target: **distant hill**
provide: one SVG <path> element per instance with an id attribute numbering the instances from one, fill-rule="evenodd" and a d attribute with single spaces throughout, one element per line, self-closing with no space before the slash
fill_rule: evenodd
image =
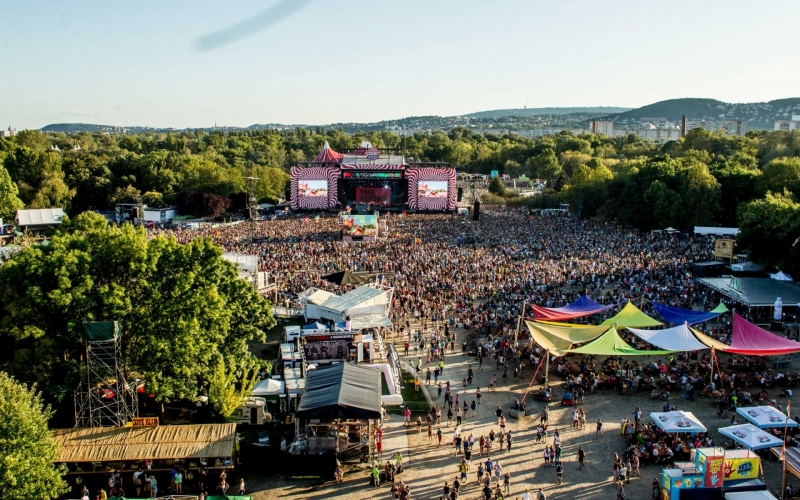
<path id="1" fill-rule="evenodd" d="M 672 121 L 677 122 L 685 115 L 688 119 L 697 120 L 706 120 L 713 122 L 724 119 L 746 120 L 748 129 L 764 129 L 771 130 L 776 120 L 790 119 L 792 114 L 800 114 L 800 97 L 773 100 L 768 102 L 742 103 L 726 103 L 715 99 L 699 98 L 685 98 L 665 100 L 621 113 L 609 113 L 605 118 L 615 120 L 615 126 L 639 121 L 646 119 L 665 118 Z"/>
<path id="2" fill-rule="evenodd" d="M 114 130 L 113 126 L 79 123 L 61 123 L 57 124 L 51 124 L 44 127 L 40 130 L 43 132 L 71 133 L 86 132 L 100 132 L 108 130 Z"/>
<path id="3" fill-rule="evenodd" d="M 633 108 L 599 106 L 601 107 L 560 107 L 538 108 L 507 109 L 484 111 L 467 114 L 461 116 L 473 118 L 486 118 L 519 117 L 549 115 L 584 114 L 593 114 L 599 116 L 621 113 L 631 110 Z"/>

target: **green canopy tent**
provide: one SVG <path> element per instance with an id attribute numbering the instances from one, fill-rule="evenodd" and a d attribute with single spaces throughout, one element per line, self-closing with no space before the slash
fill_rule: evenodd
<path id="1" fill-rule="evenodd" d="M 710 311 L 712 313 L 718 313 L 723 314 L 721 313 L 729 312 L 729 309 L 725 306 L 723 302 L 720 302 L 720 303 L 717 307 Z"/>
<path id="2" fill-rule="evenodd" d="M 604 334 L 598 338 L 580 347 L 574 349 L 570 349 L 567 353 L 573 353 L 597 355 L 624 355 L 628 356 L 635 355 L 664 355 L 681 351 L 667 350 L 638 350 L 626 343 L 618 334 L 616 328 L 612 327 Z"/>
<path id="3" fill-rule="evenodd" d="M 602 326 L 628 327 L 639 328 L 653 326 L 659 326 L 663 324 L 652 318 L 643 312 L 630 302 L 628 302 L 619 313 L 601 323 Z"/>

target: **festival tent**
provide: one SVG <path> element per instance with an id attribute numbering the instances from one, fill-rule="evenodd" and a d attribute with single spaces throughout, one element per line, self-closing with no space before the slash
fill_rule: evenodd
<path id="1" fill-rule="evenodd" d="M 576 353 L 598 355 L 660 355 L 673 353 L 679 351 L 669 350 L 637 350 L 625 342 L 618 334 L 616 328 L 612 327 L 604 334 L 598 338 L 578 348 L 572 349 L 567 352 L 572 353 Z"/>
<path id="2" fill-rule="evenodd" d="M 367 280 L 348 270 L 342 271 L 323 276 L 322 280 L 342 286 L 347 285 L 357 285 L 366 283 Z"/>
<path id="3" fill-rule="evenodd" d="M 584 324 L 570 323 L 554 321 L 542 320 L 534 320 L 538 324 L 544 324 L 561 327 L 570 328 L 590 328 L 595 325 Z"/>
<path id="4" fill-rule="evenodd" d="M 335 151 L 330 148 L 328 141 L 326 141 L 320 153 L 314 158 L 313 163 L 337 163 L 342 161 L 344 155 Z"/>
<path id="5" fill-rule="evenodd" d="M 647 315 L 630 302 L 628 302 L 622 310 L 614 316 L 601 323 L 601 325 L 621 327 L 637 327 L 637 328 L 663 325 L 659 322 Z"/>
<path id="6" fill-rule="evenodd" d="M 285 394 L 284 382 L 282 381 L 271 379 L 264 379 L 255 384 L 251 392 L 251 396 L 263 397 L 268 400 L 273 401 L 277 401 L 280 397 L 280 396 Z"/>
<path id="7" fill-rule="evenodd" d="M 707 428 L 690 412 L 678 411 L 672 411 L 668 412 L 651 412 L 650 416 L 660 429 L 667 433 L 687 433 L 706 432 Z"/>
<path id="8" fill-rule="evenodd" d="M 704 344 L 713 349 L 724 352 L 728 350 L 730 346 L 714 339 L 706 335 L 695 329 L 691 329 L 692 333 Z"/>
<path id="9" fill-rule="evenodd" d="M 566 320 L 595 314 L 610 309 L 616 305 L 609 305 L 605 306 L 594 301 L 588 295 L 584 294 L 577 300 L 565 306 L 557 308 L 547 308 L 534 305 L 533 310 L 535 319 L 556 320 Z"/>
<path id="10" fill-rule="evenodd" d="M 795 427 L 799 426 L 797 422 L 789 418 L 782 411 L 770 406 L 737 408 L 737 412 L 753 424 L 762 429 L 772 428 Z"/>
<path id="11" fill-rule="evenodd" d="M 526 321 L 526 325 L 528 328 L 534 341 L 545 350 L 550 352 L 558 356 L 562 356 L 571 348 L 573 343 L 580 343 L 587 342 L 594 339 L 608 330 L 608 327 L 577 328 L 577 329 L 558 327 Z"/>
<path id="12" fill-rule="evenodd" d="M 719 433 L 732 439 L 746 448 L 751 450 L 755 450 L 774 447 L 783 445 L 783 440 L 761 429 L 750 423 L 720 428 L 718 430 Z"/>
<path id="13" fill-rule="evenodd" d="M 574 328 L 563 326 L 556 326 L 551 324 L 535 322 L 531 322 L 525 321 L 530 330 L 536 329 L 536 330 L 548 333 L 550 335 L 575 343 L 581 343 L 588 342 L 607 332 L 610 328 L 606 326 L 595 326 L 585 325 L 587 328 Z"/>
<path id="14" fill-rule="evenodd" d="M 669 323 L 678 324 L 686 323 L 690 325 L 704 322 L 719 316 L 722 312 L 713 311 L 709 312 L 697 311 L 675 307 L 655 302 L 650 302 L 657 313 Z M 725 306 L 721 304 L 723 308 Z"/>
<path id="15" fill-rule="evenodd" d="M 770 278 L 779 281 L 793 281 L 792 277 L 789 275 L 781 271 L 777 272 L 779 273 L 770 273 Z"/>
<path id="16" fill-rule="evenodd" d="M 716 308 L 715 308 L 708 312 L 715 313 L 722 313 L 729 312 L 729 310 L 722 301 Z"/>
<path id="17" fill-rule="evenodd" d="M 302 330 L 308 330 L 312 331 L 317 330 L 325 330 L 327 329 L 326 325 L 323 324 L 316 321 L 302 327 Z"/>
<path id="18" fill-rule="evenodd" d="M 662 349 L 684 351 L 694 351 L 710 348 L 701 342 L 694 336 L 692 331 L 686 323 L 677 327 L 659 330 L 645 330 L 630 328 L 627 329 L 647 342 Z"/>
<path id="19" fill-rule="evenodd" d="M 735 354 L 764 356 L 779 355 L 800 352 L 800 342 L 793 341 L 776 335 L 749 322 L 739 315 L 734 312 L 733 331 L 730 347 L 726 348 L 724 351 Z"/>

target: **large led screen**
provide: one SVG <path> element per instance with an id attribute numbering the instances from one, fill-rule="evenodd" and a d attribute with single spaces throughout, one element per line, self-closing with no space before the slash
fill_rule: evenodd
<path id="1" fill-rule="evenodd" d="M 418 198 L 447 198 L 448 194 L 448 181 L 418 181 Z"/>
<path id="2" fill-rule="evenodd" d="M 345 235 L 353 237 L 364 236 L 377 236 L 377 215 L 347 215 L 343 217 L 343 230 Z"/>
<path id="3" fill-rule="evenodd" d="M 298 197 L 328 197 L 328 180 L 302 180 L 298 182 Z"/>

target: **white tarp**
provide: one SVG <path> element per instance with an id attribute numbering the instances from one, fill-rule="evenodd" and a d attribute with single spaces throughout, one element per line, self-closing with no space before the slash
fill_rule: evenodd
<path id="1" fill-rule="evenodd" d="M 256 383 L 251 392 L 251 396 L 267 396 L 284 394 L 284 382 L 268 378 L 260 381 Z"/>
<path id="2" fill-rule="evenodd" d="M 746 424 L 731 426 L 718 429 L 718 432 L 732 439 L 746 448 L 751 450 L 755 450 L 775 447 L 783 445 L 783 440 L 753 425 L 754 424 Z"/>
<path id="3" fill-rule="evenodd" d="M 787 423 L 787 417 L 784 413 L 773 407 L 769 406 L 760 406 L 756 407 L 741 407 L 736 409 L 737 413 L 741 415 L 753 424 L 761 429 L 791 427 L 797 427 L 798 423 L 789 418 Z"/>
<path id="4" fill-rule="evenodd" d="M 770 277 L 775 280 L 782 281 L 793 281 L 792 277 L 789 275 L 781 271 L 777 272 L 779 273 L 770 273 Z"/>
<path id="5" fill-rule="evenodd" d="M 668 433 L 687 433 L 706 432 L 707 428 L 690 412 L 678 411 L 672 411 L 668 412 L 651 412 L 650 416 L 659 428 Z"/>
<path id="6" fill-rule="evenodd" d="M 704 235 L 738 235 L 739 231 L 739 228 L 721 227 L 712 227 L 694 226 L 694 233 Z"/>
<path id="7" fill-rule="evenodd" d="M 258 257 L 255 255 L 227 252 L 222 253 L 222 258 L 237 265 L 239 269 L 253 273 L 257 272 L 258 264 Z"/>
<path id="8" fill-rule="evenodd" d="M 63 209 L 59 208 L 49 208 L 45 209 L 30 209 L 18 210 L 16 214 L 17 225 L 22 226 L 49 225 L 52 224 L 60 224 L 65 216 Z"/>
<path id="9" fill-rule="evenodd" d="M 692 333 L 689 327 L 685 324 L 672 328 L 657 330 L 646 330 L 631 328 L 626 328 L 630 331 L 647 342 L 665 350 L 692 351 L 707 349 L 709 347 L 700 342 Z"/>

